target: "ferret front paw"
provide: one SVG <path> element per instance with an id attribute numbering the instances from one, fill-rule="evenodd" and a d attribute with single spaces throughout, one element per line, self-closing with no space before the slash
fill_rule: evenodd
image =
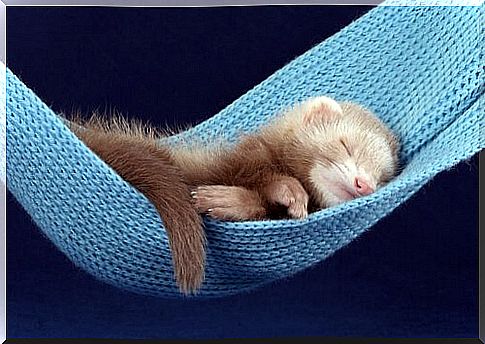
<path id="1" fill-rule="evenodd" d="M 271 183 L 266 187 L 265 192 L 267 198 L 269 202 L 281 205 L 287 208 L 287 213 L 291 218 L 302 219 L 308 216 L 308 206 L 309 196 L 301 184 L 297 179 L 290 177 L 283 177 Z"/>
<path id="2" fill-rule="evenodd" d="M 205 213 L 211 217 L 216 219 L 225 220 L 237 221 L 262 219 L 266 213 L 266 209 L 261 205 L 261 201 L 259 195 L 256 191 L 250 190 L 243 187 L 216 185 L 200 186 L 192 193 L 194 203 L 199 213 Z"/>

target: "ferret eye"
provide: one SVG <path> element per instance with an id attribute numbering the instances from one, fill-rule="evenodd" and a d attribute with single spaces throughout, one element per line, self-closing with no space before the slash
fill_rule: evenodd
<path id="1" fill-rule="evenodd" d="M 342 144 L 346 151 L 349 156 L 353 156 L 352 155 L 347 145 L 343 139 L 341 137 L 340 142 Z"/>

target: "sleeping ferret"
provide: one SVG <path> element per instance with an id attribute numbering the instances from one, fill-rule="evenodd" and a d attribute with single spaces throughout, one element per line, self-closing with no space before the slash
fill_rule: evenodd
<path id="1" fill-rule="evenodd" d="M 237 144 L 231 146 L 227 144 L 208 145 L 184 143 L 172 146 L 160 142 L 161 135 L 154 129 L 139 123 L 125 121 L 121 118 L 104 119 L 94 116 L 86 121 L 74 119 L 70 128 L 89 148 L 109 165 L 124 179 L 146 196 L 156 208 L 166 228 L 171 249 L 176 282 L 184 294 L 196 292 L 203 282 L 205 261 L 205 236 L 201 214 L 205 213 L 214 218 L 235 221 L 277 218 L 306 218 L 308 212 L 336 205 L 355 198 L 368 195 L 388 182 L 396 174 L 398 163 L 398 142 L 396 136 L 371 112 L 354 103 L 338 103 L 330 98 L 322 96 L 309 99 L 293 107 L 252 134 L 243 135 Z"/>

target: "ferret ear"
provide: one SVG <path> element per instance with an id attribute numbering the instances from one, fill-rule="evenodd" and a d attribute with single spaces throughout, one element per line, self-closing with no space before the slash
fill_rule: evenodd
<path id="1" fill-rule="evenodd" d="M 303 125 L 310 125 L 319 123 L 323 123 L 334 119 L 343 115 L 343 111 L 340 105 L 336 101 L 331 98 L 324 96 L 317 97 L 311 98 L 302 103 L 301 105 L 303 120 Z"/>

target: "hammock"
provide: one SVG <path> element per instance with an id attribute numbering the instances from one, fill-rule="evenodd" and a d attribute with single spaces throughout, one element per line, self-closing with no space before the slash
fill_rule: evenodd
<path id="1" fill-rule="evenodd" d="M 217 297 L 242 292 L 291 275 L 325 259 L 363 233 L 409 198 L 438 173 L 472 156 L 483 148 L 483 88 L 480 31 L 481 7 L 378 7 L 293 61 L 210 119 L 170 140 L 203 140 L 210 142 L 223 136 L 234 143 L 241 133 L 255 130 L 284 108 L 312 96 L 324 94 L 340 100 L 352 100 L 370 108 L 401 137 L 403 171 L 392 182 L 372 195 L 312 214 L 305 220 L 278 220 L 234 223 L 205 219 L 208 244 L 206 278 L 198 297 Z M 123 180 L 70 132 L 61 119 L 7 68 L 7 184 L 9 189 L 49 239 L 79 267 L 105 282 L 137 293 L 174 298 L 180 295 L 175 284 L 167 236 L 156 210 L 146 198 Z"/>

